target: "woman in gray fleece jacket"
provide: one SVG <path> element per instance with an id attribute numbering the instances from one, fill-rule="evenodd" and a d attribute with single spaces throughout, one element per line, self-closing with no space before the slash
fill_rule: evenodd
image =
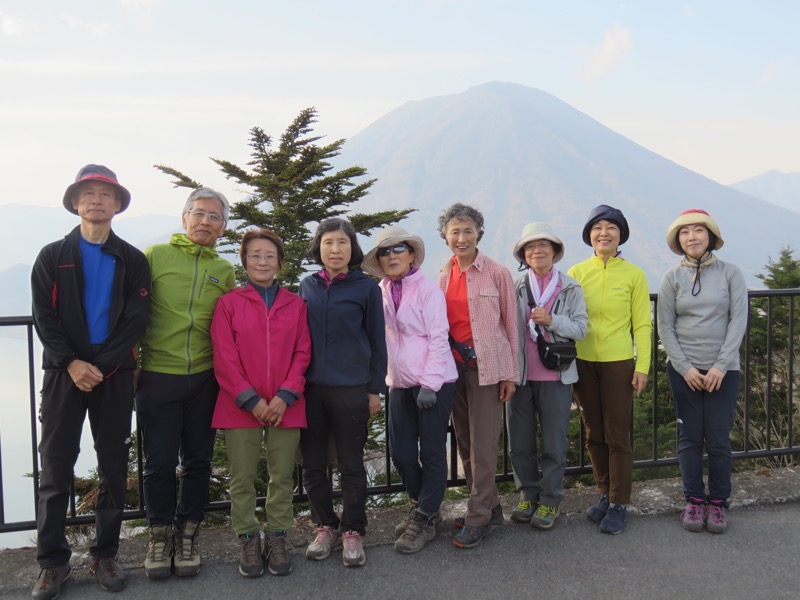
<path id="1" fill-rule="evenodd" d="M 735 265 L 718 260 L 713 253 L 724 245 L 717 223 L 704 210 L 692 209 L 682 213 L 667 229 L 667 243 L 673 252 L 684 257 L 681 263 L 665 274 L 660 285 L 657 314 L 659 334 L 668 355 L 667 372 L 674 400 L 679 431 L 678 454 L 687 506 L 680 516 L 683 527 L 691 531 L 700 531 L 705 527 L 711 533 L 723 533 L 727 526 L 726 510 L 731 490 L 732 457 L 729 437 L 734 420 L 739 386 L 739 349 L 745 332 L 748 315 L 747 289 L 741 270 Z M 708 494 L 703 481 L 703 446 L 708 453 Z"/>

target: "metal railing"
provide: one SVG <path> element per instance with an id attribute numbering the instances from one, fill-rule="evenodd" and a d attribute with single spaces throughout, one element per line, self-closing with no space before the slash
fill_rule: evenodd
<path id="1" fill-rule="evenodd" d="M 741 430 L 735 431 L 733 459 L 772 459 L 800 454 L 800 428 L 794 423 L 797 418 L 794 375 L 797 347 L 795 338 L 800 336 L 800 324 L 796 317 L 795 305 L 800 299 L 800 289 L 749 291 L 750 317 L 742 349 L 743 356 L 739 406 Z M 665 359 L 655 326 L 652 344 L 653 365 L 648 387 L 651 410 L 649 455 L 644 455 L 640 444 L 635 449 L 634 470 L 676 466 L 677 429 L 674 425 L 674 412 L 664 374 Z M 38 498 L 39 468 L 36 397 L 35 342 L 31 317 L 0 317 L 0 331 L 9 327 L 24 327 L 27 343 L 27 370 L 31 444 L 31 482 L 34 498 Z M 386 482 L 368 486 L 369 495 L 401 493 L 403 486 L 392 470 L 384 431 L 380 436 L 384 443 L 383 452 L 376 458 Z M 568 463 L 566 475 L 578 475 L 592 473 L 587 459 L 583 426 L 576 426 L 569 445 L 577 455 Z M 0 533 L 35 530 L 35 520 L 6 521 L 2 445 L 0 443 Z M 146 515 L 143 505 L 141 437 L 137 428 L 136 440 L 138 505 L 124 512 L 124 520 L 141 519 Z M 448 487 L 462 486 L 466 482 L 459 475 L 459 463 L 452 425 L 449 429 L 449 464 Z M 504 482 L 513 480 L 508 452 L 508 440 L 504 426 L 496 481 Z M 68 512 L 67 525 L 93 524 L 93 514 L 78 514 L 73 493 Z M 229 510 L 230 501 L 215 501 L 206 506 L 209 511 Z M 294 501 L 306 501 L 302 484 L 298 484 Z M 673 438 L 665 444 L 662 428 Z M 634 422 L 632 439 L 641 433 Z M 654 315 L 658 296 L 651 295 Z M 577 411 L 573 411 L 573 421 L 577 422 Z M 671 418 L 663 418 L 671 412 Z M 262 497 L 257 500 L 263 506 Z"/>

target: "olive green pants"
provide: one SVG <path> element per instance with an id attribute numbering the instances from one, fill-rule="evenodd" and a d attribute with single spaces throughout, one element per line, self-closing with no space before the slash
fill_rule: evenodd
<path id="1" fill-rule="evenodd" d="M 231 475 L 230 493 L 232 526 L 237 536 L 259 530 L 260 524 L 256 514 L 256 494 L 255 483 L 258 471 L 258 464 L 262 454 L 262 442 L 266 447 L 268 478 L 266 506 L 266 531 L 290 530 L 293 524 L 292 502 L 294 485 L 295 451 L 300 441 L 300 428 L 255 428 L 228 429 L 224 430 Z"/>

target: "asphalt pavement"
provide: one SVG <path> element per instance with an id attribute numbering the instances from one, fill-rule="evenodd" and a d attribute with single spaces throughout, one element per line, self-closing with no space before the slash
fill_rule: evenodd
<path id="1" fill-rule="evenodd" d="M 61 599 L 109 599 L 163 600 L 175 598 L 197 600 L 226 598 L 238 600 L 269 597 L 285 600 L 313 598 L 338 599 L 495 599 L 563 598 L 673 600 L 703 598 L 711 600 L 800 599 L 800 504 L 790 503 L 736 508 L 729 511 L 729 529 L 724 535 L 683 531 L 675 513 L 629 516 L 624 532 L 618 537 L 599 533 L 595 524 L 578 514 L 569 514 L 559 519 L 552 531 L 541 531 L 507 521 L 494 529 L 479 548 L 463 551 L 452 546 L 448 531 L 442 532 L 417 555 L 398 555 L 389 544 L 367 547 L 368 562 L 363 568 L 347 569 L 341 565 L 341 552 L 335 550 L 329 559 L 320 562 L 307 560 L 300 551 L 294 556 L 294 571 L 287 577 L 241 578 L 235 564 L 205 564 L 197 578 L 148 582 L 141 568 L 128 570 L 127 589 L 115 595 L 102 591 L 85 572 L 63 587 Z M 30 587 L 5 591 L 6 598 L 30 598 Z"/>

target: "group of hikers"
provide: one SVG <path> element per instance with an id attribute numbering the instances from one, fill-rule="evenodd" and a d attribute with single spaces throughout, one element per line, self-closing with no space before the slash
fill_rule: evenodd
<path id="1" fill-rule="evenodd" d="M 239 541 L 239 572 L 246 577 L 290 574 L 295 464 L 300 461 L 316 535 L 304 552 L 308 559 L 324 560 L 340 545 L 344 567 L 365 565 L 367 483 L 364 454 L 369 419 L 386 407 L 389 450 L 410 501 L 408 513 L 396 527 L 396 551 L 415 554 L 435 537 L 447 480 L 447 428 L 451 421 L 469 495 L 465 514 L 455 519 L 454 547 L 476 548 L 504 517 L 495 481 L 498 444 L 506 411 L 512 469 L 520 500 L 509 518 L 545 530 L 554 526 L 563 497 L 568 425 L 573 401 L 580 410 L 599 498 L 586 512 L 604 534 L 622 533 L 630 501 L 633 459 L 631 437 L 633 396 L 645 390 L 651 360 L 652 308 L 644 271 L 623 258 L 620 248 L 630 237 L 629 225 L 621 210 L 602 204 L 591 211 L 580 236 L 592 255 L 563 272 L 555 266 L 564 256 L 563 234 L 544 222 L 527 223 L 511 249 L 520 277 L 477 249 L 485 230 L 481 211 L 457 202 L 440 213 L 437 230 L 452 253 L 434 284 L 420 269 L 426 256 L 423 238 L 395 225 L 379 230 L 374 247 L 365 253 L 349 220 L 329 217 L 317 225 L 307 255 L 321 268 L 301 280 L 297 295 L 280 286 L 279 275 L 286 257 L 283 242 L 272 230 L 250 228 L 242 235 L 239 256 L 247 282 L 237 288 L 233 265 L 214 250 L 228 223 L 230 207 L 224 195 L 207 187 L 192 190 L 182 210 L 183 232 L 142 252 L 113 234 L 112 217 L 128 208 L 132 196 L 107 166 L 85 165 L 64 194 L 63 205 L 81 221 L 65 238 L 43 247 L 32 270 L 33 321 L 44 348 L 41 405 L 41 471 L 37 517 L 37 558 L 41 569 L 32 592 L 34 599 L 53 600 L 71 575 L 71 550 L 64 531 L 71 480 L 87 412 L 100 476 L 89 568 L 103 589 L 117 592 L 125 587 L 125 574 L 116 559 L 126 492 L 133 406 L 141 428 L 144 459 L 143 484 L 149 539 L 143 570 L 150 579 L 197 576 L 201 563 L 197 542 L 207 500 L 216 430 L 222 430 L 230 468 L 231 525 Z M 663 275 L 656 312 L 679 429 L 678 453 L 686 506 L 679 519 L 689 531 L 725 532 L 731 487 L 731 432 L 739 387 L 739 349 L 747 321 L 747 290 L 741 270 L 716 258 L 724 242 L 717 223 L 701 209 L 682 212 L 667 228 L 666 244 L 682 261 Z M 256 507 L 256 478 L 265 455 L 269 476 L 263 525 Z M 330 465 L 335 464 L 341 502 L 334 504 Z M 708 454 L 708 485 L 703 478 L 703 452 Z"/>

